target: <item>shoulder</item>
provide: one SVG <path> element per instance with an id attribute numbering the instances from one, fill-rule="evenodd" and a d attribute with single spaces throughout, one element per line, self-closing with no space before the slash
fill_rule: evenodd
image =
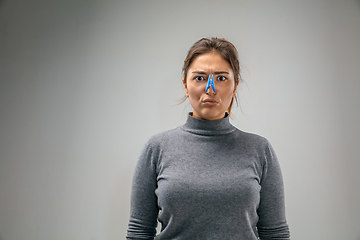
<path id="1" fill-rule="evenodd" d="M 255 154 L 260 160 L 263 163 L 271 159 L 276 159 L 276 155 L 274 150 L 271 144 L 268 139 L 264 137 L 257 134 L 242 131 L 238 129 L 237 129 L 235 135 L 236 133 L 236 138 L 240 140 L 237 141 L 238 147 L 247 152 Z"/>
<path id="2" fill-rule="evenodd" d="M 155 134 L 148 138 L 145 144 L 145 146 L 146 146 L 153 149 L 158 149 L 165 145 L 167 143 L 172 139 L 173 139 L 178 136 L 181 132 L 179 128 L 181 127 L 178 127 L 176 128 L 162 132 Z"/>
<path id="3" fill-rule="evenodd" d="M 143 147 L 140 154 L 139 158 L 138 163 L 141 167 L 141 165 L 151 164 L 152 168 L 153 169 L 157 169 L 158 164 L 164 152 L 165 152 L 171 147 L 169 144 L 170 140 L 175 138 L 176 140 L 176 137 L 179 133 L 179 127 L 174 129 L 162 132 L 155 134 L 148 138 Z"/>
<path id="4" fill-rule="evenodd" d="M 266 145 L 270 145 L 269 141 L 264 137 L 257 134 L 243 131 L 236 128 L 236 130 L 234 133 L 236 138 L 238 138 L 243 143 L 247 143 L 245 144 L 251 146 L 255 147 L 259 147 L 262 148 L 268 146 Z"/>

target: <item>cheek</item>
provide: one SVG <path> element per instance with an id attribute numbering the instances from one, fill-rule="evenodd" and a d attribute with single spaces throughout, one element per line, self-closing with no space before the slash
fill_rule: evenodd
<path id="1" fill-rule="evenodd" d="M 234 91 L 234 89 L 230 89 L 232 90 L 229 90 L 225 92 L 224 93 L 222 96 L 222 100 L 226 102 L 229 102 L 230 103 L 232 98 L 235 96 Z"/>
<path id="2" fill-rule="evenodd" d="M 187 97 L 194 98 L 199 98 L 202 94 L 204 92 L 204 88 L 197 86 L 199 87 L 195 87 L 191 86 L 193 87 L 188 87 L 188 94 L 189 96 Z"/>

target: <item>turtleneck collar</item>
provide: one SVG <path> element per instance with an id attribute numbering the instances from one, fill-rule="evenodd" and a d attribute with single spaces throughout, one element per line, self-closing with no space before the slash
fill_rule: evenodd
<path id="1" fill-rule="evenodd" d="M 229 120 L 229 115 L 227 112 L 224 118 L 216 120 L 208 120 L 200 119 L 193 117 L 191 113 L 189 113 L 188 116 L 187 120 L 185 124 L 181 126 L 181 129 L 185 131 L 200 135 L 219 135 L 228 134 L 237 129 L 232 125 L 231 124 Z"/>

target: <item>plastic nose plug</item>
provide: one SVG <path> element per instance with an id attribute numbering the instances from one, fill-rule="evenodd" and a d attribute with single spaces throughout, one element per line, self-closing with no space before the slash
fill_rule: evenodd
<path id="1" fill-rule="evenodd" d="M 211 85 L 212 88 L 214 93 L 216 91 L 215 88 L 213 77 L 213 74 L 212 74 L 210 75 L 209 76 L 208 80 L 205 90 L 206 93 Z"/>

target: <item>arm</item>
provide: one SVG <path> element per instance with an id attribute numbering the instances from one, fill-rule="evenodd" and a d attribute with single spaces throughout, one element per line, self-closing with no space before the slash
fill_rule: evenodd
<path id="1" fill-rule="evenodd" d="M 156 234 L 157 218 L 159 210 L 157 206 L 157 198 L 155 194 L 155 190 L 157 185 L 157 176 L 154 161 L 154 153 L 149 143 L 147 143 L 142 150 L 134 172 L 131 199 L 130 217 L 126 240 L 127 239 L 154 239 Z"/>
<path id="2" fill-rule="evenodd" d="M 290 239 L 290 234 L 288 225 L 286 221 L 285 212 L 284 191 L 282 174 L 281 171 L 280 166 L 274 151 L 269 142 L 266 143 L 263 154 L 264 158 L 263 167 L 263 172 L 261 180 L 260 202 L 258 212 L 259 220 L 257 226 L 260 239 L 264 240 L 271 239 L 280 239 L 285 240 Z"/>

